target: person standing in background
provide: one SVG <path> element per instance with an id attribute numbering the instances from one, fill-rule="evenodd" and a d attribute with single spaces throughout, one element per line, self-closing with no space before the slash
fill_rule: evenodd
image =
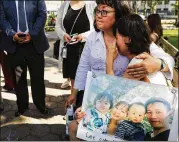
<path id="1" fill-rule="evenodd" d="M 44 32 L 44 28 L 47 16 L 47 12 L 46 7 L 44 0 L 35 0 L 31 1 L 25 0 L 13 1 L 9 1 L 3 0 L 3 10 L 5 14 L 5 18 L 3 21 L 3 32 L 6 34 L 3 34 L 2 46 L 3 46 L 5 51 L 7 52 L 11 62 L 13 75 L 15 86 L 15 91 L 17 98 L 17 102 L 18 110 L 15 114 L 16 117 L 24 113 L 28 109 L 29 101 L 27 83 L 27 67 L 28 67 L 30 75 L 31 80 L 31 84 L 32 94 L 33 101 L 39 111 L 43 114 L 48 114 L 48 110 L 45 104 L 45 96 L 44 73 L 44 52 L 49 48 L 49 44 L 46 37 Z"/>
<path id="2" fill-rule="evenodd" d="M 3 50 L 3 48 L 1 44 L 0 47 L 1 45 L 0 50 L 0 62 L 4 76 L 5 85 L 4 85 L 2 90 L 5 91 L 12 91 L 14 87 L 12 76 L 10 64 L 8 60 L 8 57 L 7 56 Z M 2 5 L 2 1 L 0 4 L 0 9 L 1 7 L 0 11 L 1 21 L 0 19 L 1 24 L 0 25 L 0 45 L 2 41 L 2 25 L 3 25 L 2 23 L 4 19 L 4 15 Z"/>
<path id="3" fill-rule="evenodd" d="M 163 35 L 163 30 L 161 22 L 161 19 L 159 14 L 152 14 L 148 16 L 147 19 L 147 23 L 151 31 L 151 38 L 153 42 L 157 44 L 160 39 Z"/>
<path id="4" fill-rule="evenodd" d="M 2 42 L 2 34 L 1 36 L 2 32 L 1 34 L 2 30 L 1 32 L 2 26 L 2 22 L 4 17 L 3 12 L 2 3 L 0 0 L 0 51 L 2 48 L 1 44 Z M 1 86 L 0 89 L 0 114 L 4 109 L 3 102 L 2 93 L 1 95 L 2 90 L 1 92 Z M 1 65 L 0 67 L 0 76 L 1 74 Z M 0 79 L 0 84 L 1 82 L 1 77 Z"/>
<path id="5" fill-rule="evenodd" d="M 4 80 L 5 84 L 2 89 L 2 91 L 13 91 L 14 87 L 14 83 L 13 81 L 11 69 L 10 62 L 9 63 L 8 57 L 3 50 L 0 50 L 0 62 L 4 76 Z"/>
<path id="6" fill-rule="evenodd" d="M 57 18 L 56 26 L 55 29 L 60 40 L 60 54 L 62 50 L 62 47 L 66 46 L 67 52 L 67 57 L 63 59 L 63 78 L 69 78 L 68 83 L 71 81 L 71 88 L 73 88 L 77 67 L 79 63 L 80 57 L 83 50 L 84 44 L 88 36 L 94 28 L 93 25 L 93 21 L 94 17 L 93 15 L 96 4 L 94 1 L 84 1 L 77 0 L 73 1 L 66 1 L 62 3 L 58 11 Z M 72 37 L 77 42 L 70 42 L 72 41 Z"/>

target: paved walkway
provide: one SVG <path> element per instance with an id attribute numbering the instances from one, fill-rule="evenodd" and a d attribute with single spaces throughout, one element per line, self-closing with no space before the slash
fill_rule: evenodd
<path id="1" fill-rule="evenodd" d="M 15 110 L 17 110 L 16 101 L 15 103 L 16 97 L 13 92 L 11 93 L 1 92 L 4 99 L 5 110 L 1 115 L 1 131 L 0 140 L 5 141 L 10 141 L 14 140 L 19 141 L 19 140 L 28 141 L 58 141 L 67 140 L 65 137 L 65 121 L 63 120 L 64 112 L 64 103 L 66 99 L 70 93 L 70 87 L 66 89 L 61 89 L 60 86 L 65 80 L 62 78 L 62 74 L 58 70 L 58 61 L 52 58 L 52 46 L 54 42 L 53 39 L 50 39 L 50 43 L 51 47 L 48 51 L 45 52 L 45 74 L 46 96 L 46 104 L 50 109 L 50 114 L 46 115 L 42 115 L 36 108 L 33 103 L 31 94 L 30 85 L 29 74 L 28 77 L 28 81 L 29 95 L 30 93 L 29 100 L 30 101 L 29 108 L 31 108 L 20 117 L 14 117 Z M 1 81 L 1 86 L 3 86 L 5 82 Z"/>

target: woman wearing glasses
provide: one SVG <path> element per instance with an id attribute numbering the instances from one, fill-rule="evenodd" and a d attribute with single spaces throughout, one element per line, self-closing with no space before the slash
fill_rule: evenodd
<path id="1" fill-rule="evenodd" d="M 77 72 L 76 74 L 74 87 L 72 95 L 69 96 L 66 103 L 66 108 L 70 104 L 76 102 L 76 107 L 81 106 L 83 97 L 82 93 L 78 93 L 79 90 L 84 90 L 88 71 L 99 72 L 106 73 L 106 61 L 107 49 L 111 47 L 111 43 L 113 43 L 117 40 L 113 34 L 113 26 L 116 20 L 123 16 L 127 15 L 131 13 L 129 8 L 126 2 L 119 0 L 96 0 L 97 4 L 95 19 L 95 24 L 94 24 L 96 32 L 93 32 L 88 38 L 81 56 L 80 62 L 78 66 Z M 155 70 L 160 70 L 161 60 L 153 57 L 162 58 L 166 63 L 165 69 L 168 74 L 168 77 L 172 77 L 172 70 L 174 62 L 172 58 L 162 51 L 156 47 L 150 47 L 150 51 L 152 56 L 145 59 L 145 56 L 146 55 L 141 55 L 144 59 L 142 63 L 134 65 L 128 67 L 128 73 L 134 77 L 138 77 L 157 71 Z M 118 54 L 115 60 L 114 65 L 114 72 L 115 76 L 121 76 L 127 68 L 129 61 L 125 56 Z M 77 125 L 78 125 L 77 121 L 73 121 L 69 126 L 69 132 L 70 140 L 78 140 L 76 137 Z M 86 114 L 79 108 L 75 111 L 76 119 L 79 120 Z"/>

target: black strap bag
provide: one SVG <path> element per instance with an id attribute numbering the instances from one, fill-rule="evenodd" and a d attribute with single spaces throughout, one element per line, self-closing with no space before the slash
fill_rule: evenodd
<path id="1" fill-rule="evenodd" d="M 53 54 L 53 58 L 58 60 L 59 58 L 59 52 L 60 40 L 58 39 L 54 44 Z"/>

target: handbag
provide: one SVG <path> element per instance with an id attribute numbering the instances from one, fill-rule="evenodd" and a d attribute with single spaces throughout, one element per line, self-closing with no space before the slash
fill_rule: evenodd
<path id="1" fill-rule="evenodd" d="M 54 44 L 53 57 L 53 58 L 58 60 L 59 58 L 59 52 L 60 40 L 59 39 L 57 40 L 56 41 Z"/>
<path id="2" fill-rule="evenodd" d="M 67 45 L 69 43 L 66 43 L 66 45 L 63 47 L 62 48 L 61 57 L 63 58 L 67 58 Z M 83 7 L 78 14 L 75 20 L 71 29 L 70 34 L 70 36 L 74 28 L 76 22 L 84 7 Z"/>

